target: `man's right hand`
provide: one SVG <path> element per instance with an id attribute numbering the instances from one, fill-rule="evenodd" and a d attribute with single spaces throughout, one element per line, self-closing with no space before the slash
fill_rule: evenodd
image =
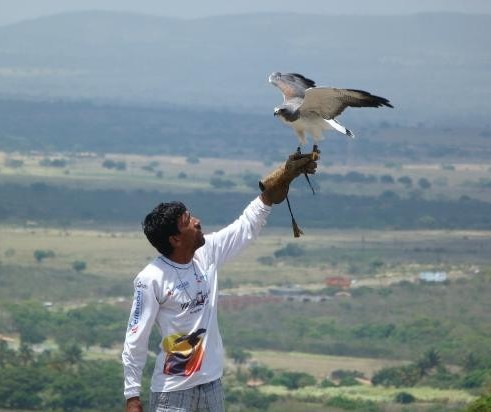
<path id="1" fill-rule="evenodd" d="M 128 399 L 127 398 L 125 412 L 143 412 L 143 408 L 141 404 L 140 399 L 139 397 L 133 397 Z"/>
<path id="2" fill-rule="evenodd" d="M 269 205 L 282 203 L 288 193 L 290 183 L 302 173 L 309 174 L 315 174 L 317 166 L 317 161 L 319 158 L 319 152 L 311 152 L 313 153 L 303 154 L 295 153 L 289 156 L 286 162 L 268 175 L 259 182 L 259 187 L 261 191 L 261 196 L 264 202 Z"/>

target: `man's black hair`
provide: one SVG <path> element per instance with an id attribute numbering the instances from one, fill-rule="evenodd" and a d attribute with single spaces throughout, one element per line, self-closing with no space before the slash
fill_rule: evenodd
<path id="1" fill-rule="evenodd" d="M 176 201 L 166 203 L 161 203 L 154 208 L 145 218 L 142 224 L 143 230 L 149 242 L 163 255 L 167 257 L 173 252 L 173 248 L 169 241 L 169 237 L 179 233 L 178 226 L 178 221 L 180 217 L 187 209 L 183 203 Z"/>

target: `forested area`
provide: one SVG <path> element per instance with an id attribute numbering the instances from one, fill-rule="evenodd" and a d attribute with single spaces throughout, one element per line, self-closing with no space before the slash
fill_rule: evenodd
<path id="1" fill-rule="evenodd" d="M 379 369 L 371 379 L 376 386 L 401 388 L 400 403 L 415 402 L 405 392 L 408 388 L 431 387 L 443 389 L 463 389 L 479 395 L 491 379 L 491 345 L 488 334 L 489 309 L 481 297 L 489 294 L 491 285 L 488 272 L 484 277 L 450 284 L 429 286 L 404 284 L 388 289 L 363 288 L 353 293 L 356 299 L 347 301 L 342 299 L 320 302 L 261 304 L 238 311 L 220 311 L 220 319 L 224 340 L 229 355 L 240 367 L 226 376 L 227 401 L 246 410 L 263 410 L 283 400 L 279 397 L 266 395 L 255 389 L 244 389 L 248 379 L 259 380 L 266 384 L 284 386 L 292 390 L 308 386 L 321 388 L 360 385 L 356 378 L 365 378 L 361 372 L 340 370 L 320 382 L 308 373 L 296 373 L 274 370 L 255 364 L 246 364 L 249 349 L 261 349 L 311 351 L 325 354 L 408 359 L 412 362 L 403 366 Z M 121 365 L 112 355 L 107 359 L 92 360 L 89 356 L 91 348 L 96 347 L 119 352 L 128 315 L 126 306 L 92 303 L 65 310 L 46 307 L 36 300 L 19 303 L 2 303 L 1 330 L 20 334 L 20 346 L 15 350 L 0 338 L 0 407 L 52 411 L 70 410 L 111 411 L 121 409 L 122 374 Z M 151 357 L 147 365 L 144 385 L 148 385 L 154 355 L 159 347 L 159 336 L 154 330 L 150 343 Z M 356 407 L 360 410 L 381 410 L 377 404 L 360 400 Z M 445 302 L 451 302 L 455 309 L 448 311 Z M 337 400 L 342 406 L 354 401 Z M 50 340 L 57 345 L 44 346 Z"/>
<path id="2" fill-rule="evenodd" d="M 147 212 L 148 207 L 164 200 L 179 199 L 187 205 L 208 225 L 220 225 L 228 223 L 238 215 L 255 194 L 197 190 L 190 193 L 176 193 L 138 190 L 130 191 L 105 189 L 105 190 L 74 189 L 42 183 L 33 183 L 29 185 L 9 184 L 0 184 L 0 198 L 4 199 L 0 205 L 0 222 L 21 224 L 27 220 L 50 225 L 63 226 L 97 222 L 99 224 L 127 224 L 136 225 Z M 384 228 L 407 229 L 491 229 L 491 204 L 463 196 L 458 200 L 429 200 L 418 196 L 406 198 L 402 198 L 392 191 L 387 191 L 378 196 L 364 196 L 320 193 L 315 196 L 308 196 L 293 192 L 291 196 L 297 218 L 305 227 L 328 228 Z M 269 224 L 283 226 L 288 225 L 287 208 L 280 208 L 271 217 Z"/>

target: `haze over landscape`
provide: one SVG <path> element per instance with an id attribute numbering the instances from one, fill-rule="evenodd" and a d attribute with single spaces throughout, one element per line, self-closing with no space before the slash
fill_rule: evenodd
<path id="1" fill-rule="evenodd" d="M 88 99 L 142 103 L 163 103 L 245 113 L 270 114 L 273 107 L 281 101 L 281 94 L 267 83 L 267 77 L 271 71 L 298 72 L 314 79 L 318 85 L 364 89 L 390 98 L 398 110 L 388 113 L 381 111 L 357 111 L 356 118 L 377 122 L 383 119 L 390 123 L 413 125 L 424 123 L 453 125 L 458 124 L 488 123 L 490 105 L 488 97 L 491 92 L 490 58 L 487 43 L 491 35 L 491 15 L 437 13 L 391 16 L 334 16 L 315 14 L 270 13 L 211 17 L 187 20 L 130 13 L 98 12 L 79 12 L 53 16 L 0 27 L 0 94 L 11 97 Z"/>

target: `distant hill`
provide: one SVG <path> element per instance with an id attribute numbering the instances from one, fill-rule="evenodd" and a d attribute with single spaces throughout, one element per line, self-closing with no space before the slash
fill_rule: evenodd
<path id="1" fill-rule="evenodd" d="M 389 98 L 397 108 L 393 111 L 381 110 L 360 111 L 342 116 L 376 124 L 381 121 L 405 125 L 455 123 L 489 123 L 491 84 L 491 50 L 488 43 L 491 36 L 491 16 L 459 14 L 421 14 L 405 16 L 331 16 L 307 14 L 256 14 L 213 17 L 193 20 L 184 20 L 125 13 L 103 12 L 81 12 L 53 16 L 0 27 L 0 94 L 5 97 L 80 98 L 146 103 L 167 103 L 189 106 L 270 114 L 273 106 L 282 100 L 279 92 L 267 83 L 267 75 L 273 71 L 297 71 L 313 78 L 320 85 L 365 89 Z"/>

